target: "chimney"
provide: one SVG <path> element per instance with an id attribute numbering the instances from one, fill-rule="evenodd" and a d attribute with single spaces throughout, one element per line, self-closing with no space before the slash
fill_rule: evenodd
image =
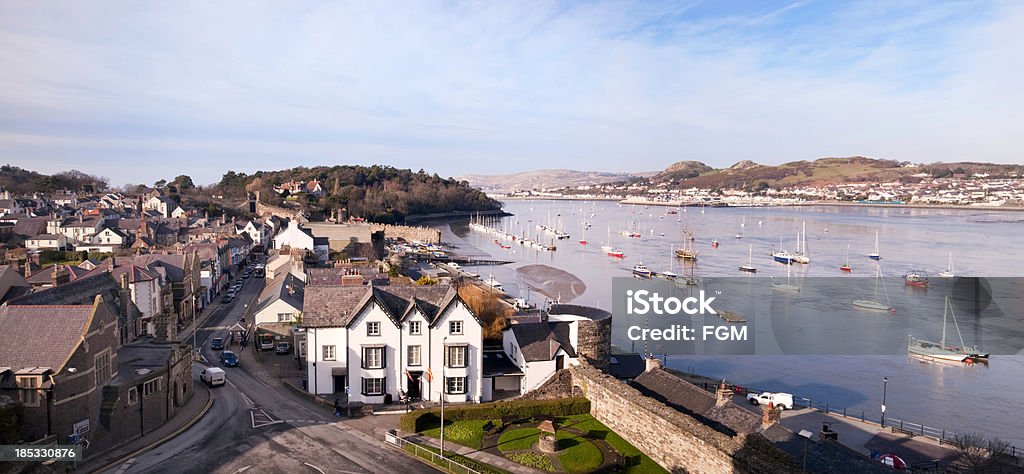
<path id="1" fill-rule="evenodd" d="M 734 393 L 732 389 L 727 387 L 724 378 L 716 390 L 716 400 L 715 407 L 721 407 L 725 406 L 733 400 Z"/>
<path id="2" fill-rule="evenodd" d="M 51 282 L 54 287 L 70 282 L 70 272 L 65 265 L 55 265 L 52 272 L 51 277 Z"/>
<path id="3" fill-rule="evenodd" d="M 120 287 L 121 289 L 125 289 L 129 288 L 129 276 L 128 272 L 125 272 L 120 275 Z M 129 269 L 129 271 L 133 271 L 133 269 Z"/>
<path id="4" fill-rule="evenodd" d="M 767 405 L 762 405 L 762 421 L 761 426 L 762 430 L 768 429 L 773 425 L 779 423 L 781 419 L 781 410 L 774 407 L 774 406 L 771 402 Z"/>
<path id="5" fill-rule="evenodd" d="M 650 357 L 645 360 L 646 365 L 645 366 L 645 372 L 649 372 L 656 369 L 660 369 L 662 366 L 661 360 L 654 357 Z"/>

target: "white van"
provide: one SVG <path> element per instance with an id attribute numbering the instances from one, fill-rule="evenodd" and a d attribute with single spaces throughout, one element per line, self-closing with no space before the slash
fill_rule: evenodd
<path id="1" fill-rule="evenodd" d="M 203 370 L 200 375 L 201 381 L 212 387 L 226 384 L 226 375 L 223 369 L 216 367 L 211 367 Z"/>

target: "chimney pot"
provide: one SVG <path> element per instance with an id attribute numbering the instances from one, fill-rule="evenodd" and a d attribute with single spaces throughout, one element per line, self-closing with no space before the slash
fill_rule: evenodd
<path id="1" fill-rule="evenodd" d="M 656 369 L 660 369 L 662 366 L 661 360 L 653 357 L 650 357 L 645 360 L 645 372 L 649 372 Z M 542 315 L 544 314 L 542 311 Z"/>

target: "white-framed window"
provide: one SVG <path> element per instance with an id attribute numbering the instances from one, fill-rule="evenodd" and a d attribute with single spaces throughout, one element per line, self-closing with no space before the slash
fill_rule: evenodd
<path id="1" fill-rule="evenodd" d="M 22 377 L 17 377 L 16 379 L 18 386 L 23 390 L 19 390 L 19 396 L 21 403 L 25 406 L 39 406 L 40 402 L 40 398 L 38 390 L 40 386 L 41 378 L 37 376 L 26 376 Z"/>
<path id="2" fill-rule="evenodd" d="M 367 322 L 367 336 L 381 336 L 381 329 L 380 322 Z"/>
<path id="3" fill-rule="evenodd" d="M 416 345 L 414 346 L 408 346 L 408 351 L 407 364 L 410 366 L 421 366 L 421 346 Z"/>
<path id="4" fill-rule="evenodd" d="M 279 313 L 277 314 L 278 318 L 278 322 L 290 322 L 294 319 L 293 318 L 291 313 Z"/>
<path id="5" fill-rule="evenodd" d="M 156 393 L 160 390 L 160 386 L 161 378 L 157 378 L 143 383 L 143 396 L 148 397 Z"/>
<path id="6" fill-rule="evenodd" d="M 451 394 L 466 394 L 466 377 L 447 377 L 445 387 L 446 385 L 446 393 Z"/>
<path id="7" fill-rule="evenodd" d="M 449 333 L 452 335 L 459 335 L 463 334 L 463 321 L 449 321 Z"/>
<path id="8" fill-rule="evenodd" d="M 449 346 L 446 348 L 447 352 L 446 359 L 447 367 L 451 367 L 455 368 L 466 367 L 466 360 L 467 346 Z"/>
<path id="9" fill-rule="evenodd" d="M 421 335 L 421 321 L 409 321 L 409 331 L 410 335 Z"/>
<path id="10" fill-rule="evenodd" d="M 336 361 L 336 345 L 323 345 L 322 348 L 323 357 L 322 357 L 324 361 Z"/>
<path id="11" fill-rule="evenodd" d="M 362 378 L 362 394 L 370 396 L 375 395 L 384 395 L 385 378 Z"/>
<path id="12" fill-rule="evenodd" d="M 128 405 L 135 405 L 139 400 L 137 387 L 130 387 L 128 391 Z"/>
<path id="13" fill-rule="evenodd" d="M 363 350 L 362 367 L 368 369 L 379 369 L 385 367 L 384 354 L 385 354 L 384 347 L 378 347 L 364 347 Z"/>
<path id="14" fill-rule="evenodd" d="M 111 360 L 109 350 L 104 350 L 95 356 L 94 360 L 94 364 L 96 383 L 97 386 L 104 386 L 111 377 Z"/>

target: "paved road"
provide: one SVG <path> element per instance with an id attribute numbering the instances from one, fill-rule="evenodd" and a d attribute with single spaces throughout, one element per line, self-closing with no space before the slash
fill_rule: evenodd
<path id="1" fill-rule="evenodd" d="M 356 473 L 399 472 L 405 473 L 438 472 L 424 464 L 387 447 L 384 443 L 355 430 L 338 421 L 329 410 L 302 399 L 283 388 L 270 386 L 240 368 L 226 368 L 229 384 L 212 390 L 214 403 L 209 412 L 192 427 L 168 442 L 106 471 L 110 473 L 158 473 L 323 472 Z M 263 280 L 251 279 L 246 284 L 236 302 L 211 319 L 196 334 L 206 360 L 218 365 L 219 351 L 210 351 L 208 341 L 212 337 L 227 337 L 227 329 L 237 321 L 262 286 Z M 252 351 L 241 351 L 241 364 L 252 363 Z M 197 379 L 202 367 L 197 364 L 195 370 Z M 238 346 L 228 348 L 237 352 Z"/>

